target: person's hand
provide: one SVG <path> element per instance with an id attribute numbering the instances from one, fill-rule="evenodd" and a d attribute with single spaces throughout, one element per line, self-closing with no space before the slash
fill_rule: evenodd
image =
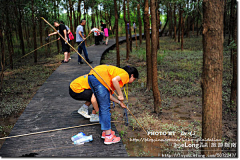
<path id="1" fill-rule="evenodd" d="M 123 101 L 124 99 L 123 95 L 119 95 L 118 98 L 118 100 Z"/>
<path id="2" fill-rule="evenodd" d="M 125 104 L 124 106 L 124 103 L 120 101 L 120 106 L 123 108 L 127 108 Z"/>
<path id="3" fill-rule="evenodd" d="M 48 34 L 49 37 L 52 35 Z"/>
<path id="4" fill-rule="evenodd" d="M 86 39 L 87 38 L 83 38 L 84 42 Z"/>
<path id="5" fill-rule="evenodd" d="M 65 40 L 68 41 L 67 37 L 65 37 Z"/>
<path id="6" fill-rule="evenodd" d="M 60 37 L 57 39 L 60 40 Z"/>

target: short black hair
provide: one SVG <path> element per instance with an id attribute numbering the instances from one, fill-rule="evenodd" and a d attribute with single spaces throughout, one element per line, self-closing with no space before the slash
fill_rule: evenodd
<path id="1" fill-rule="evenodd" d="M 121 69 L 124 69 L 129 75 L 129 79 L 133 73 L 134 78 L 138 78 L 139 76 L 138 70 L 134 67 L 128 66 L 126 66 Z"/>
<path id="2" fill-rule="evenodd" d="M 83 19 L 79 22 L 82 23 L 82 21 L 86 21 L 87 20 Z"/>
<path id="3" fill-rule="evenodd" d="M 59 23 L 56 19 L 54 22 L 55 23 Z"/>
<path id="4" fill-rule="evenodd" d="M 61 20 L 60 23 L 64 24 L 63 20 L 62 22 Z"/>

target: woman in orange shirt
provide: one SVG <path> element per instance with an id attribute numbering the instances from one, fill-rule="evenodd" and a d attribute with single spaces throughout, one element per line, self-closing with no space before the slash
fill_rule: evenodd
<path id="1" fill-rule="evenodd" d="M 118 95 L 119 105 L 120 103 L 121 107 L 126 108 L 126 107 L 122 102 L 124 99 L 123 94 L 120 88 L 124 86 L 124 85 L 128 83 L 132 83 L 137 77 L 138 79 L 138 72 L 136 68 L 127 66 L 122 68 L 114 67 L 116 66 L 106 65 L 100 65 L 94 68 L 94 70 L 98 73 L 96 74 L 92 69 L 90 72 L 88 78 L 89 85 L 97 100 L 97 102 L 99 106 L 99 119 L 105 138 L 104 144 L 109 144 L 116 143 L 120 141 L 120 137 L 116 137 L 111 129 L 111 123 L 110 102 L 110 98 L 112 93 L 111 89 L 117 91 Z M 105 80 L 104 81 L 98 76 L 98 74 L 103 78 Z"/>
<path id="2" fill-rule="evenodd" d="M 98 114 L 99 110 L 97 102 L 95 97 L 88 83 L 88 76 L 87 74 L 77 78 L 73 81 L 71 83 L 69 87 L 69 93 L 72 98 L 76 100 L 83 101 L 87 101 L 83 105 L 77 112 L 86 118 L 90 118 L 90 122 L 97 122 L 99 121 L 99 117 Z M 91 116 L 88 115 L 88 107 L 92 104 L 93 106 L 93 110 Z"/>

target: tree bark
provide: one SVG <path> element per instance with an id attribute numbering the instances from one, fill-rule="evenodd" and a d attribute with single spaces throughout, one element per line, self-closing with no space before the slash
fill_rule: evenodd
<path id="1" fill-rule="evenodd" d="M 17 4 L 16 0 L 14 0 L 14 2 L 16 5 L 16 7 L 14 7 L 14 11 L 15 15 L 17 18 L 18 27 L 16 28 L 18 28 L 18 32 L 20 40 L 20 46 L 22 51 L 22 55 L 26 54 L 25 53 L 24 43 L 22 29 L 22 23 L 21 25 L 22 20 L 22 16 L 21 9 L 19 4 Z M 19 14 L 19 18 L 18 16 Z"/>
<path id="2" fill-rule="evenodd" d="M 233 76 L 231 86 L 231 91 L 230 102 L 232 106 L 231 109 L 234 113 L 235 112 L 237 108 L 236 109 L 237 103 L 237 71 L 238 73 L 237 68 L 237 47 L 233 49 L 232 54 L 233 52 L 232 56 L 232 60 L 233 66 L 232 64 L 233 70 Z M 233 6 L 233 17 L 234 15 L 233 20 L 234 18 L 233 26 L 232 35 L 234 42 L 237 46 L 238 42 L 237 44 L 237 4 L 236 0 L 232 0 Z"/>
<path id="3" fill-rule="evenodd" d="M 124 18 L 125 24 L 126 38 L 126 60 L 128 61 L 129 60 L 130 48 L 129 38 L 127 26 L 128 20 L 127 22 L 126 15 L 126 9 L 125 0 L 123 0 L 123 4 Z M 129 28 L 130 30 L 130 27 Z"/>
<path id="4" fill-rule="evenodd" d="M 0 83 L 0 101 L 2 101 L 3 97 L 2 91 L 3 85 L 4 74 L 5 66 L 5 55 L 3 36 L 2 32 L 3 34 L 3 28 L 2 30 L 3 26 L 3 22 L 2 19 L 4 19 L 3 15 L 0 20 L 0 38 L 1 52 L 0 51 L 1 55 L 1 71 L 0 78 L 1 82 Z"/>
<path id="5" fill-rule="evenodd" d="M 151 47 L 151 51 L 152 57 L 151 55 L 152 61 L 152 78 L 153 84 L 152 89 L 153 87 L 154 105 L 154 112 L 158 114 L 160 113 L 162 109 L 160 93 L 158 86 L 158 81 L 157 64 L 157 33 L 156 16 L 156 9 L 155 0 L 151 0 L 150 2 L 151 6 L 150 5 L 151 11 L 151 17 L 152 27 L 152 31 L 151 40 L 152 38 Z"/>
<path id="6" fill-rule="evenodd" d="M 160 32 L 159 34 L 160 22 L 160 13 L 159 8 L 160 0 L 157 0 L 156 3 L 156 21 L 157 33 L 156 31 L 157 35 L 157 43 L 156 41 L 157 45 L 157 49 L 160 49 L 159 38 L 159 36 Z"/>
<path id="7" fill-rule="evenodd" d="M 116 36 L 116 45 L 117 59 L 117 67 L 120 67 L 120 58 L 119 47 L 118 32 L 118 14 L 117 10 L 118 12 L 117 8 L 117 4 L 116 0 L 114 0 L 114 4 L 115 16 L 115 24 L 116 28 L 115 26 L 116 33 L 115 31 L 116 35 L 115 38 Z"/>
<path id="8" fill-rule="evenodd" d="M 9 9 L 7 6 L 6 11 L 6 33 L 8 48 L 9 58 L 10 68 L 13 69 L 13 51 L 12 38 L 10 22 L 9 17 Z"/>
<path id="9" fill-rule="evenodd" d="M 169 19 L 169 36 L 172 37 L 172 27 L 173 29 L 172 24 L 172 10 L 170 2 L 168 5 L 168 11 L 169 17 L 168 15 Z"/>
<path id="10" fill-rule="evenodd" d="M 145 31 L 144 35 L 146 40 L 146 55 L 147 71 L 147 90 L 151 90 L 152 88 L 152 64 L 151 53 L 150 38 L 150 34 L 149 27 L 150 29 L 149 18 L 149 7 L 148 0 L 145 0 L 144 7 L 144 33 Z"/>
<path id="11" fill-rule="evenodd" d="M 80 25 L 81 15 L 81 1 L 83 0 L 79 0 L 78 3 L 78 22 Z"/>
<path id="12" fill-rule="evenodd" d="M 139 4 L 137 4 L 137 12 L 138 16 L 139 28 L 139 36 L 140 46 L 142 43 L 142 20 L 140 15 L 140 0 L 138 2 Z"/>
<path id="13" fill-rule="evenodd" d="M 36 26 L 34 14 L 34 0 L 32 0 L 32 17 L 33 31 L 34 46 L 34 50 L 37 49 L 36 33 Z M 34 63 L 37 63 L 37 51 L 38 50 L 34 51 Z"/>
<path id="14" fill-rule="evenodd" d="M 223 41 L 224 43 L 223 34 L 223 20 L 224 4 L 224 0 L 203 0 L 203 61 L 202 84 L 202 139 L 222 139 L 222 86 L 223 64 Z M 216 143 L 216 141 L 207 141 L 208 147 L 202 148 L 202 154 L 206 156 L 211 155 L 221 154 L 222 147 L 217 147 L 211 146 L 211 143 Z"/>
<path id="15" fill-rule="evenodd" d="M 129 0 L 127 0 L 127 5 L 128 11 L 127 9 L 128 15 L 129 28 L 129 32 L 130 44 L 130 52 L 132 52 L 132 37 L 131 24 L 131 20 L 129 10 Z M 128 59 L 129 59 L 129 58 L 128 57 Z"/>
<path id="16" fill-rule="evenodd" d="M 69 14 L 70 28 L 71 32 L 73 32 L 74 34 L 73 29 L 72 19 L 73 5 L 71 0 L 69 0 L 69 7 L 70 9 Z M 71 45 L 74 46 L 74 41 L 71 41 Z"/>
<path id="17" fill-rule="evenodd" d="M 184 39 L 183 40 L 184 34 L 184 19 L 183 15 L 184 11 L 184 4 L 182 9 L 181 7 L 181 51 L 183 51 L 183 47 Z"/>
<path id="18" fill-rule="evenodd" d="M 181 23 L 182 19 L 181 21 L 182 17 L 181 12 L 182 14 L 181 9 L 181 4 L 179 4 L 179 24 L 178 29 L 179 27 L 178 34 L 178 42 L 180 42 L 180 38 L 181 28 Z"/>
<path id="19" fill-rule="evenodd" d="M 176 43 L 177 40 L 176 39 L 177 35 L 176 30 L 176 24 L 177 26 L 176 22 L 177 24 L 176 19 L 176 4 L 174 4 L 174 38 Z"/>

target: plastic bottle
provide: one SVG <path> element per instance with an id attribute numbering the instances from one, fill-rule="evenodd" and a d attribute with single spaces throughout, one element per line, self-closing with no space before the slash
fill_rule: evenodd
<path id="1" fill-rule="evenodd" d="M 76 135 L 75 135 L 72 137 L 71 138 L 72 141 L 75 141 L 83 137 L 84 136 L 86 135 L 82 132 L 80 132 Z"/>
<path id="2" fill-rule="evenodd" d="M 75 143 L 72 143 L 76 145 L 83 144 L 84 142 L 88 142 L 93 140 L 92 135 L 88 136 L 84 136 L 81 138 L 73 142 Z"/>

